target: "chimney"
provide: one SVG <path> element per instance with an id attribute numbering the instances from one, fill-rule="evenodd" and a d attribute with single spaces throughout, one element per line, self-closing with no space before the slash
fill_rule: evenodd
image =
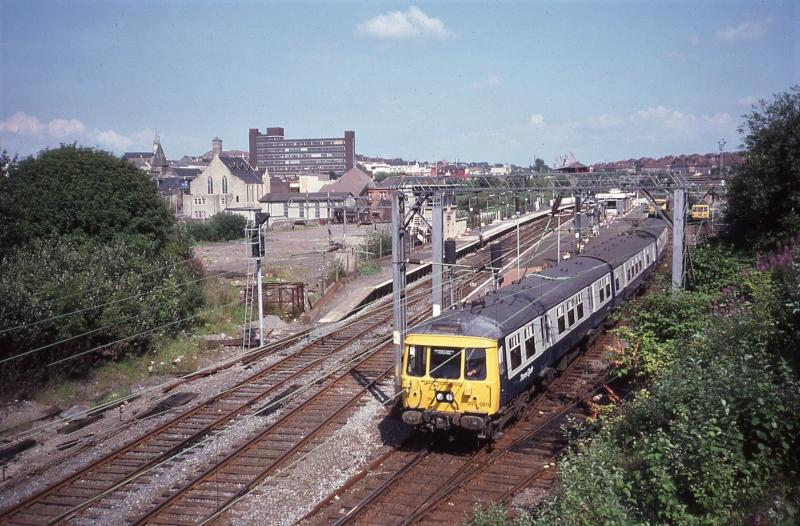
<path id="1" fill-rule="evenodd" d="M 222 153 L 222 141 L 219 137 L 215 137 L 212 141 L 212 158 L 217 157 L 219 157 Z"/>

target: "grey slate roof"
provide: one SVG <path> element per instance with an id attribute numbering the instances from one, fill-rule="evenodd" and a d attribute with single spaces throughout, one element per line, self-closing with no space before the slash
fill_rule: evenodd
<path id="1" fill-rule="evenodd" d="M 247 184 L 262 184 L 263 182 L 261 177 L 257 172 L 252 169 L 247 161 L 238 157 L 232 157 L 225 155 L 220 155 L 220 159 L 230 171 L 232 175 L 240 179 Z"/>

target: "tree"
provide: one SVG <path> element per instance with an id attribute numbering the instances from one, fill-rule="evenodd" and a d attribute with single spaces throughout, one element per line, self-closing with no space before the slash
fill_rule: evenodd
<path id="1" fill-rule="evenodd" d="M 746 160 L 743 166 L 737 170 L 728 187 L 727 235 L 735 243 L 744 247 L 767 248 L 776 246 L 800 234 L 800 86 L 795 85 L 786 92 L 777 95 L 770 101 L 762 100 L 754 111 L 744 116 L 745 121 L 738 131 L 745 136 Z"/>
<path id="2" fill-rule="evenodd" d="M 85 373 L 95 361 L 148 350 L 161 335 L 170 335 L 190 324 L 193 315 L 203 302 L 202 286 L 198 281 L 202 268 L 193 261 L 188 243 L 175 230 L 174 219 L 149 176 L 106 152 L 72 145 L 48 150 L 17 163 L 5 163 L 4 176 L 0 177 L 0 359 L 15 357 L 0 370 L 0 382 L 42 379 L 55 370 Z"/>
<path id="3" fill-rule="evenodd" d="M 546 164 L 542 159 L 537 157 L 534 162 L 533 169 L 537 172 L 549 172 L 549 168 Z"/>
<path id="4" fill-rule="evenodd" d="M 36 238 L 55 236 L 91 238 L 97 241 L 109 241 L 121 235 L 138 235 L 162 247 L 166 243 L 174 224 L 174 218 L 159 195 L 154 180 L 122 159 L 103 151 L 72 145 L 41 152 L 38 157 L 30 157 L 14 165 L 0 187 L 0 254 Z"/>

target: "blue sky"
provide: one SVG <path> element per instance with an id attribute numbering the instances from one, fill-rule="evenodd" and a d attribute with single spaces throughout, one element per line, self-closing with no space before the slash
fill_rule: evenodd
<path id="1" fill-rule="evenodd" d="M 142 2 L 20 1 L 0 0 L 0 147 L 25 155 L 66 141 L 99 146 L 115 152 L 149 150 L 156 129 L 169 158 L 206 152 L 214 135 L 223 138 L 225 148 L 247 149 L 247 134 L 250 127 L 284 126 L 288 137 L 341 136 L 345 129 L 355 129 L 357 153 L 421 159 L 480 160 L 526 164 L 536 155 L 552 165 L 555 156 L 571 152 L 582 162 L 715 151 L 718 139 L 726 139 L 729 150 L 741 143 L 736 128 L 753 102 L 800 82 L 800 2 L 350 2 Z"/>

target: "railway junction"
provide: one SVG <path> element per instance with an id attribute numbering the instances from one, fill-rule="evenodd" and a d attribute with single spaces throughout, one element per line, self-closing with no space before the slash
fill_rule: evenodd
<path id="1" fill-rule="evenodd" d="M 467 519 L 475 502 L 509 502 L 520 497 L 534 503 L 553 482 L 557 457 L 566 445 L 561 427 L 591 414 L 594 400 L 616 398 L 602 351 L 613 341 L 599 334 L 584 343 L 583 351 L 544 393 L 535 398 L 516 424 L 492 445 L 468 439 L 442 440 L 411 432 L 390 410 L 397 402 L 398 351 L 407 328 L 457 302 L 516 279 L 528 269 L 539 269 L 563 257 L 561 228 L 573 229 L 574 207 L 556 202 L 552 209 L 513 219 L 457 245 L 455 262 L 446 265 L 440 222 L 441 196 L 429 195 L 435 200 L 432 252 L 423 251 L 416 262 L 403 257 L 403 224 L 410 219 L 399 196 L 394 201 L 393 277 L 382 277 L 338 305 L 326 324 L 242 354 L 206 373 L 194 374 L 155 389 L 136 413 L 120 411 L 117 423 L 94 435 L 89 428 L 65 435 L 64 448 L 44 464 L 19 473 L 1 484 L 0 524 L 113 523 L 150 524 L 295 524 L 371 524 L 452 523 L 454 512 Z M 639 207 L 603 226 L 618 232 L 635 228 L 644 211 Z M 578 201 L 609 182 L 595 181 L 572 186 Z M 394 293 L 375 299 L 375 291 L 392 286 Z M 685 189 L 674 190 L 679 211 Z M 683 236 L 672 244 L 683 255 Z M 683 230 L 681 214 L 675 214 L 676 228 Z M 113 410 L 100 417 L 109 420 L 117 416 Z M 212 389 L 199 396 L 203 382 Z"/>

